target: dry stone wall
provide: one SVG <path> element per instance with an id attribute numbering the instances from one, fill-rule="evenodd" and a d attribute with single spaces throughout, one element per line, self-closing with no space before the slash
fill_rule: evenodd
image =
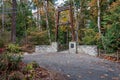
<path id="1" fill-rule="evenodd" d="M 69 44 L 74 44 L 74 48 L 71 47 L 71 45 L 69 45 L 69 49 L 70 53 L 74 54 L 72 53 L 76 54 L 76 49 L 78 53 L 82 53 L 91 55 L 92 56 L 97 56 L 98 55 L 97 46 L 89 45 L 80 45 L 76 47 L 75 46 L 76 44 L 72 42 L 72 43 Z M 35 47 L 35 52 L 38 53 L 52 52 L 57 52 L 58 50 L 58 43 L 54 42 L 50 45 L 40 45 Z"/>

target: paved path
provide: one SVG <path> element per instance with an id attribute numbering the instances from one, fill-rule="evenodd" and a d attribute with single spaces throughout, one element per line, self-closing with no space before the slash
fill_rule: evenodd
<path id="1" fill-rule="evenodd" d="M 31 55 L 25 55 L 23 60 L 26 62 L 36 61 L 40 66 L 49 69 L 47 70 L 51 70 L 59 72 L 66 75 L 71 79 L 69 80 L 120 80 L 120 64 L 116 63 L 101 59 L 87 55 L 83 54 L 74 54 L 66 52 L 59 52 L 55 53 L 44 53 L 46 54 L 40 53 L 42 54 L 38 53 L 35 53 Z"/>

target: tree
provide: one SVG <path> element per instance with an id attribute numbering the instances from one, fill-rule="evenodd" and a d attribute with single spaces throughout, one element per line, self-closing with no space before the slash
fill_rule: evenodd
<path id="1" fill-rule="evenodd" d="M 40 20 L 41 22 L 41 12 L 40 12 L 43 7 L 43 1 L 41 0 L 37 1 L 39 0 L 35 1 L 37 0 L 33 0 L 35 7 L 36 5 L 37 10 L 36 14 L 37 12 L 37 26 L 38 26 L 40 31 L 42 31 L 41 25 Z"/>
<path id="2" fill-rule="evenodd" d="M 40 24 L 42 30 L 43 25 L 48 32 L 48 36 L 50 44 L 51 43 L 51 39 L 52 33 L 51 35 L 52 31 L 51 32 L 52 28 L 53 25 L 50 25 L 54 22 L 52 22 L 54 18 L 52 17 L 51 19 L 51 16 L 54 16 L 54 14 L 51 15 L 51 14 L 53 11 L 52 12 L 51 7 L 53 7 L 53 4 L 52 0 L 43 0 L 37 1 L 39 0 L 33 0 L 37 8 L 37 20 L 38 26 Z M 51 6 L 49 6 L 50 4 Z M 41 14 L 41 12 L 42 12 L 42 13 Z M 44 13 L 44 14 L 43 15 L 43 13 Z M 40 28 L 40 27 L 39 26 L 39 28 Z M 51 5 L 51 4 L 52 4 L 52 5 Z"/>
<path id="3" fill-rule="evenodd" d="M 50 28 L 48 20 L 48 0 L 45 0 L 43 4 L 44 4 L 44 8 L 46 16 L 46 22 L 48 33 L 49 39 L 50 44 L 51 43 L 50 32 Z"/>
<path id="4" fill-rule="evenodd" d="M 14 44 L 16 41 L 16 12 L 17 4 L 16 0 L 12 0 L 12 24 L 11 35 L 11 39 Z"/>
<path id="5" fill-rule="evenodd" d="M 106 48 L 105 48 L 107 52 L 111 53 L 109 52 L 115 52 L 119 49 L 120 45 L 120 15 L 119 17 L 120 13 L 120 0 L 117 0 L 113 2 L 107 7 L 109 7 L 107 11 L 106 12 L 105 14 L 104 12 L 102 19 L 103 17 L 102 26 L 104 27 L 105 31 L 103 38 L 104 42 Z"/>
<path id="6" fill-rule="evenodd" d="M 5 16 L 4 11 L 4 0 L 2 0 L 2 31 L 4 31 L 4 14 Z"/>
<path id="7" fill-rule="evenodd" d="M 20 2 L 18 0 L 17 4 L 18 2 L 17 6 L 17 10 L 20 12 L 16 14 L 18 15 L 16 16 L 17 18 L 16 22 L 17 20 L 16 31 L 17 41 L 19 41 L 19 43 L 22 39 L 23 38 L 27 36 L 27 30 L 32 27 L 35 28 L 36 26 L 34 21 L 32 17 L 32 12 L 30 8 L 30 4 L 32 3 L 28 3 Z"/>

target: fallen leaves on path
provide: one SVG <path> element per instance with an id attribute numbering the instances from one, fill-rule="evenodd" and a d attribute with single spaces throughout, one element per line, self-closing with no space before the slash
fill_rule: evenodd
<path id="1" fill-rule="evenodd" d="M 92 74 L 92 72 L 90 71 L 87 72 L 90 74 Z"/>
<path id="2" fill-rule="evenodd" d="M 118 61 L 117 57 L 105 54 L 101 54 L 99 57 L 104 59 L 116 62 L 120 63 L 120 58 Z"/>
<path id="3" fill-rule="evenodd" d="M 109 71 L 113 72 L 116 71 L 111 68 L 108 68 Z"/>
<path id="4" fill-rule="evenodd" d="M 82 78 L 81 74 L 80 76 L 79 74 L 78 78 Z"/>
<path id="5" fill-rule="evenodd" d="M 112 80 L 120 80 L 118 77 L 112 77 Z"/>
<path id="6" fill-rule="evenodd" d="M 102 79 L 108 77 L 108 74 L 104 74 L 99 77 L 102 78 Z"/>
<path id="7" fill-rule="evenodd" d="M 102 76 L 99 77 L 102 78 L 102 79 L 106 77 L 107 76 L 102 75 Z"/>

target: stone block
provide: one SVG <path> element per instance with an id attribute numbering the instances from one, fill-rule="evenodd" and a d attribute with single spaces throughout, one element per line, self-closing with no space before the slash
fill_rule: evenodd
<path id="1" fill-rule="evenodd" d="M 70 53 L 76 53 L 77 51 L 77 43 L 75 42 L 69 42 L 69 49 Z"/>

